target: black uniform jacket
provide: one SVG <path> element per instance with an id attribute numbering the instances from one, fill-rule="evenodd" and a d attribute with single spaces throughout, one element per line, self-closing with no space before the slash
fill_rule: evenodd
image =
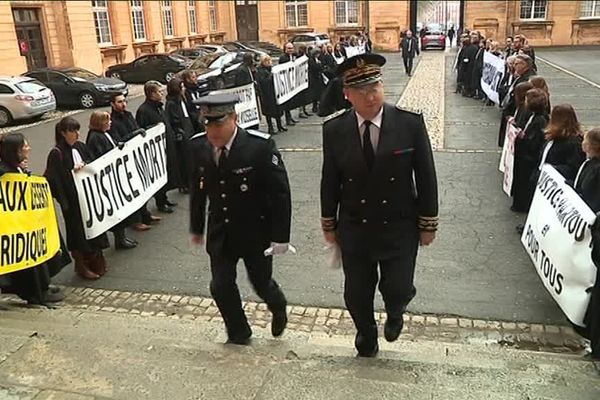
<path id="1" fill-rule="evenodd" d="M 353 108 L 325 122 L 323 129 L 323 158 L 321 189 L 321 204 L 323 220 L 337 219 L 337 233 L 343 251 L 354 252 L 368 250 L 371 256 L 380 259 L 396 257 L 413 247 L 418 237 L 418 229 L 434 230 L 437 225 L 438 204 L 437 183 L 431 146 L 422 115 L 399 109 L 389 104 L 385 104 L 373 170 L 369 172 L 363 155 L 356 114 Z"/>
<path id="2" fill-rule="evenodd" d="M 196 135 L 191 141 L 191 149 L 194 161 L 190 203 L 191 232 L 195 234 L 204 234 L 206 215 L 206 200 L 209 199 L 208 212 L 207 249 L 209 254 L 218 254 L 224 252 L 240 256 L 252 252 L 261 251 L 267 248 L 271 242 L 282 243 L 289 243 L 291 219 L 291 199 L 289 183 L 285 167 L 273 140 L 266 134 L 255 131 L 246 131 L 238 126 L 237 133 L 223 167 L 217 167 L 214 158 L 214 151 L 205 134 Z"/>

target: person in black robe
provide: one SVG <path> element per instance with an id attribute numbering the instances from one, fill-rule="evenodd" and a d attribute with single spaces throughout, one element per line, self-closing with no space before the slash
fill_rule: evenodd
<path id="1" fill-rule="evenodd" d="M 80 277 L 91 280 L 98 279 L 107 272 L 107 266 L 102 250 L 109 247 L 108 236 L 104 233 L 88 241 L 85 235 L 84 226 L 81 215 L 78 195 L 72 173 L 80 170 L 86 162 L 90 162 L 91 158 L 85 143 L 78 141 L 80 125 L 78 121 L 72 117 L 68 116 L 63 118 L 55 126 L 55 146 L 48 155 L 45 175 L 49 183 L 53 196 L 60 205 L 65 222 L 67 234 L 67 246 L 75 261 L 75 271 Z"/>
<path id="2" fill-rule="evenodd" d="M 596 362 L 600 362 L 600 128 L 594 128 L 587 132 L 584 137 L 582 144 L 582 148 L 586 154 L 587 159 L 580 168 L 574 183 L 574 188 L 578 193 L 582 199 L 598 217 L 595 224 L 592 228 L 592 260 L 596 267 L 596 279 L 591 291 L 591 296 L 587 311 L 584 318 L 585 328 L 575 326 L 577 332 L 591 341 L 591 352 L 590 357 Z"/>
<path id="3" fill-rule="evenodd" d="M 262 57 L 260 66 L 257 69 L 256 76 L 257 74 L 258 91 L 262 114 L 265 116 L 267 122 L 269 134 L 274 135 L 278 133 L 287 131 L 287 128 L 283 127 L 281 119 L 283 113 L 276 101 L 275 91 L 272 72 L 272 59 L 269 55 Z M 273 126 L 273 119 L 275 119 L 278 132 L 276 132 Z"/>
<path id="4" fill-rule="evenodd" d="M 481 37 L 479 43 L 479 48 L 475 56 L 474 61 L 471 79 L 471 87 L 473 91 L 473 97 L 477 100 L 481 100 L 485 98 L 485 94 L 481 87 L 481 80 L 483 71 L 483 67 L 484 55 L 486 51 L 486 43 L 485 38 Z"/>
<path id="5" fill-rule="evenodd" d="M 201 97 L 207 94 L 209 92 L 201 92 L 198 86 L 196 71 L 187 69 L 181 72 L 181 78 L 183 81 L 185 87 L 184 98 L 188 113 L 194 128 L 195 133 L 203 132 L 205 130 L 199 115 L 199 109 L 195 102 Z"/>
<path id="6" fill-rule="evenodd" d="M 336 76 L 336 72 L 337 64 L 333 55 L 334 50 L 332 45 L 328 44 L 327 46 L 323 46 L 323 50 L 319 58 L 323 67 L 323 72 L 328 79 L 332 79 Z"/>
<path id="7" fill-rule="evenodd" d="M 470 43 L 466 46 L 459 62 L 462 63 L 463 79 L 463 95 L 467 97 L 473 97 L 475 89 L 472 78 L 475 67 L 477 54 L 479 50 L 479 34 L 476 32 L 472 32 L 470 36 Z"/>
<path id="8" fill-rule="evenodd" d="M 339 77 L 335 77 L 329 81 L 320 99 L 319 106 L 318 116 L 323 117 L 330 115 L 340 110 L 349 109 L 352 105 L 346 98 L 343 92 L 343 80 Z"/>
<path id="9" fill-rule="evenodd" d="M 188 193 L 190 177 L 190 157 L 188 143 L 191 137 L 194 136 L 194 128 L 184 100 L 185 98 L 185 86 L 180 78 L 173 78 L 167 85 L 167 93 L 165 109 L 165 116 L 173 132 L 173 136 L 177 155 L 178 167 L 181 177 L 179 189 L 180 193 Z"/>
<path id="10" fill-rule="evenodd" d="M 459 50 L 457 54 L 456 64 L 457 76 L 457 83 L 455 93 L 463 94 L 465 91 L 465 87 L 467 75 L 467 69 L 468 63 L 465 63 L 465 54 L 466 50 L 470 44 L 470 39 L 468 35 L 464 35 L 460 37 L 460 46 Z"/>
<path id="11" fill-rule="evenodd" d="M 501 104 L 502 110 L 501 121 L 498 136 L 498 143 L 499 147 L 503 147 L 504 143 L 507 119 L 511 116 L 514 115 L 516 108 L 514 97 L 514 89 L 519 83 L 528 81 L 531 76 L 535 75 L 531 68 L 532 64 L 531 58 L 525 55 L 517 55 L 514 62 L 515 74 L 515 78 L 507 91 Z"/>
<path id="12" fill-rule="evenodd" d="M 173 132 L 169 124 L 166 120 L 164 113 L 162 99 L 162 85 L 156 81 L 148 81 L 144 86 L 144 90 L 146 98 L 136 112 L 136 120 L 139 126 L 144 129 L 148 129 L 160 123 L 165 123 L 166 160 L 168 177 L 167 184 L 154 195 L 157 210 L 164 213 L 173 213 L 173 208 L 178 204 L 169 200 L 167 194 L 168 191 L 180 187 L 180 180 L 176 149 L 174 141 Z M 190 107 L 186 102 L 189 114 Z"/>
<path id="13" fill-rule="evenodd" d="M 582 142 L 583 138 L 582 131 L 575 112 L 571 105 L 563 104 L 554 107 L 550 116 L 550 120 L 545 133 L 545 143 L 539 154 L 539 167 L 534 172 L 531 177 L 531 184 L 535 187 L 539 177 L 540 170 L 543 164 L 547 164 L 551 165 L 569 182 L 573 182 L 581 165 L 585 160 L 585 154 L 582 149 Z"/>
<path id="14" fill-rule="evenodd" d="M 288 62 L 292 62 L 298 57 L 295 53 L 294 46 L 291 42 L 287 42 L 284 47 L 284 54 L 279 57 L 278 62 L 279 64 L 283 64 Z M 296 125 L 297 121 L 292 117 L 291 110 L 296 105 L 289 101 L 281 105 L 285 115 L 285 121 L 287 126 L 292 126 Z"/>
<path id="15" fill-rule="evenodd" d="M 312 103 L 312 113 L 318 113 L 318 103 L 324 90 L 325 86 L 323 79 L 324 66 L 320 60 L 321 51 L 318 49 L 313 49 L 308 61 L 308 84 L 307 101 Z"/>
<path id="16" fill-rule="evenodd" d="M 538 166 L 539 155 L 544 142 L 545 129 L 548 123 L 548 116 L 545 111 L 545 107 L 546 97 L 544 92 L 538 89 L 530 89 L 526 95 L 525 105 L 527 109 L 531 114 L 528 120 L 515 141 L 512 193 L 513 201 L 511 208 L 513 212 L 525 213 L 529 211 L 534 189 L 531 184 L 531 176 Z"/>
<path id="17" fill-rule="evenodd" d="M 127 110 L 127 102 L 125 96 L 118 93 L 112 96 L 111 105 L 111 126 L 109 132 L 115 142 L 127 142 L 135 136 L 144 132 L 137 123 L 132 113 Z M 147 207 L 147 202 L 140 209 L 131 215 L 128 221 L 132 226 L 134 230 L 142 232 L 151 229 L 151 224 L 159 222 L 161 218 L 152 214 Z"/>
<path id="18" fill-rule="evenodd" d="M 516 109 L 514 114 L 512 124 L 519 128 L 523 129 L 528 121 L 532 113 L 525 105 L 525 98 L 526 94 L 529 90 L 534 88 L 531 82 L 527 81 L 528 82 L 523 82 L 517 85 L 514 90 L 515 94 L 515 103 Z"/>
<path id="19" fill-rule="evenodd" d="M 109 113 L 102 111 L 94 111 L 90 117 L 89 130 L 86 140 L 86 145 L 90 154 L 90 161 L 94 161 L 110 151 L 119 145 L 108 132 L 110 128 L 111 122 Z M 131 249 L 136 247 L 138 243 L 134 240 L 127 237 L 125 233 L 125 229 L 128 224 L 125 220 L 110 229 L 115 238 L 115 247 L 117 250 L 124 249 Z"/>
<path id="20" fill-rule="evenodd" d="M 2 293 L 14 294 L 31 304 L 43 305 L 64 300 L 65 295 L 58 288 L 50 286 L 50 278 L 59 271 L 49 271 L 50 261 L 55 265 L 60 262 L 61 251 L 53 259 L 41 264 L 28 268 L 3 275 L 0 275 L 0 288 Z M 31 149 L 25 137 L 20 132 L 13 132 L 0 136 L 0 178 L 7 173 L 30 173 L 27 168 L 29 154 Z M 67 265 L 71 259 L 67 259 Z M 59 269 L 65 265 L 59 265 Z M 62 237 L 60 240 L 62 245 Z"/>

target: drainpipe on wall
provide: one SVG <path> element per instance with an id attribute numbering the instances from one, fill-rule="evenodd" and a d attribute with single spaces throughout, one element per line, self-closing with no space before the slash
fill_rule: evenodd
<path id="1" fill-rule="evenodd" d="M 367 32 L 371 37 L 370 26 L 370 20 L 369 5 L 369 1 L 367 0 L 365 0 L 363 4 L 364 4 L 365 24 L 365 32 Z M 372 37 L 371 40 L 373 40 Z"/>

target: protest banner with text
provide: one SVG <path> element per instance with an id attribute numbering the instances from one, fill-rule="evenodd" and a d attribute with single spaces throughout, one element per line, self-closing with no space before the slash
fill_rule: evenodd
<path id="1" fill-rule="evenodd" d="M 251 83 L 246 85 L 232 88 L 219 90 L 210 92 L 210 95 L 219 94 L 238 94 L 240 97 L 240 103 L 235 105 L 235 109 L 238 116 L 238 125 L 243 128 L 251 127 L 259 124 L 261 120 L 257 103 L 256 93 L 254 88 L 254 84 Z"/>
<path id="2" fill-rule="evenodd" d="M 275 89 L 276 100 L 278 105 L 281 105 L 289 101 L 304 90 L 308 88 L 308 59 L 305 55 L 295 60 L 273 66 L 272 71 Z"/>
<path id="3" fill-rule="evenodd" d="M 513 126 L 512 119 L 507 122 L 504 144 L 500 161 L 499 169 L 503 174 L 503 191 L 510 197 L 512 193 L 512 189 L 514 168 L 515 141 L 520 131 L 517 127 Z"/>
<path id="4" fill-rule="evenodd" d="M 345 47 L 346 55 L 347 58 L 353 57 L 353 56 L 366 53 L 365 52 L 365 47 L 366 46 L 363 45 L 359 46 L 351 46 Z"/>
<path id="5" fill-rule="evenodd" d="M 499 57 L 492 54 L 486 51 L 484 55 L 483 67 L 481 81 L 481 86 L 487 97 L 497 105 L 500 104 L 498 89 L 503 77 L 505 69 L 505 61 Z"/>
<path id="6" fill-rule="evenodd" d="M 16 173 L 8 173 L 0 176 L 0 275 L 36 266 L 47 261 L 56 255 L 60 248 L 59 236 L 54 205 L 49 185 L 45 178 Z"/>
<path id="7" fill-rule="evenodd" d="M 147 130 L 145 136 L 137 135 L 126 143 L 122 149 L 115 148 L 91 163 L 86 165 L 80 171 L 72 171 L 77 190 L 86 238 L 90 239 L 98 236 L 125 219 L 140 208 L 161 188 L 167 183 L 166 157 L 165 126 L 161 123 Z"/>
<path id="8" fill-rule="evenodd" d="M 534 197 L 521 240 L 535 267 L 545 287 L 572 323 L 585 327 L 584 318 L 590 297 L 589 289 L 594 285 L 596 272 L 591 256 L 592 236 L 591 228 L 597 217 L 572 188 L 566 184 L 563 176 L 551 166 L 546 164 L 543 168 L 537 183 Z"/>

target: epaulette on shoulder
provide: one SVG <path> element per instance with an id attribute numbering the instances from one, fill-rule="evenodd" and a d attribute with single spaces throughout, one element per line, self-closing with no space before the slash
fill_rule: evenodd
<path id="1" fill-rule="evenodd" d="M 341 109 L 327 116 L 323 119 L 323 123 L 325 123 L 338 117 L 346 113 L 350 109 Z"/>
<path id="2" fill-rule="evenodd" d="M 206 135 L 206 131 L 202 131 L 204 132 L 200 132 L 192 136 L 189 140 L 192 140 L 200 138 Z"/>
<path id="3" fill-rule="evenodd" d="M 265 140 L 270 138 L 271 136 L 271 135 L 260 131 L 251 129 L 247 129 L 246 131 L 251 135 L 265 139 Z"/>
<path id="4" fill-rule="evenodd" d="M 412 114 L 420 116 L 422 115 L 422 111 L 419 109 L 408 107 L 397 105 L 396 104 L 396 108 L 401 111 L 407 112 Z"/>

